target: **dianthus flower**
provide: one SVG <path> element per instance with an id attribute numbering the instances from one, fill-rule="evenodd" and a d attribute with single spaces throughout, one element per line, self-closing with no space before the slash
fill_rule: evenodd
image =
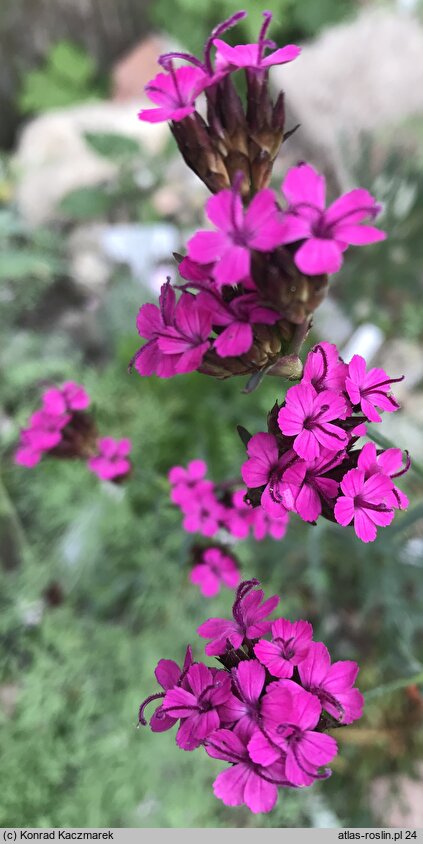
<path id="1" fill-rule="evenodd" d="M 287 45 L 274 51 L 269 56 L 265 55 L 266 49 L 274 47 L 274 43 L 265 38 L 273 14 L 267 11 L 263 13 L 264 21 L 259 34 L 258 41 L 254 43 L 232 47 L 220 39 L 214 37 L 213 42 L 217 48 L 216 65 L 220 68 L 225 67 L 231 69 L 247 69 L 257 73 L 265 72 L 272 66 L 288 63 L 297 58 L 301 51 L 297 45 Z"/>
<path id="2" fill-rule="evenodd" d="M 282 222 L 280 213 L 277 208 L 274 194 L 271 189 L 263 189 L 257 193 L 245 212 L 240 195 L 236 187 L 231 190 L 224 190 L 209 199 L 206 206 L 207 215 L 211 222 L 215 224 L 217 231 L 198 231 L 188 242 L 188 257 L 201 264 L 213 264 L 212 275 L 218 287 L 235 284 L 251 274 L 251 250 L 269 252 L 281 243 Z"/>
<path id="3" fill-rule="evenodd" d="M 307 275 L 331 274 L 339 270 L 343 261 L 343 253 L 349 245 L 364 245 L 384 240 L 387 234 L 373 226 L 361 225 L 366 219 L 372 220 L 379 214 L 381 207 L 367 190 L 357 188 L 342 196 L 325 209 L 325 178 L 321 175 L 309 164 L 303 163 L 288 171 L 282 185 L 282 190 L 289 204 L 288 208 L 284 216 L 285 231 L 281 243 L 303 242 L 295 252 L 294 260 L 298 268 Z"/>
<path id="4" fill-rule="evenodd" d="M 238 584 L 240 580 L 240 573 L 234 557 L 220 548 L 211 546 L 202 551 L 200 559 L 192 569 L 190 573 L 190 579 L 192 583 L 198 585 L 201 592 L 205 597 L 212 597 L 218 594 L 222 584 L 229 588 L 235 588 Z"/>
<path id="5" fill-rule="evenodd" d="M 111 437 L 104 437 L 98 439 L 97 443 L 98 453 L 88 460 L 88 468 L 102 480 L 114 480 L 128 475 L 131 470 L 131 463 L 128 456 L 132 448 L 132 442 L 127 438 L 116 440 Z"/>
<path id="6" fill-rule="evenodd" d="M 257 580 L 242 583 L 238 588 L 233 608 L 233 620 L 214 618 L 209 619 L 200 626 L 197 631 L 201 637 L 212 639 L 205 647 L 206 655 L 215 655 L 224 654 L 228 647 L 239 648 L 245 637 L 250 639 L 258 638 L 266 633 L 270 628 L 271 622 L 264 619 L 273 612 L 279 602 L 279 597 L 275 596 L 263 601 L 264 595 L 262 590 L 252 591 L 257 584 Z"/>
<path id="7" fill-rule="evenodd" d="M 390 384 L 403 380 L 403 378 L 390 379 L 384 370 L 379 368 L 374 368 L 366 372 L 366 360 L 359 355 L 354 355 L 349 364 L 345 385 L 346 390 L 353 406 L 360 407 L 364 415 L 372 422 L 381 422 L 381 416 L 375 408 L 379 408 L 387 412 L 394 412 L 399 409 L 399 404 L 391 394 L 390 389 Z"/>
<path id="8" fill-rule="evenodd" d="M 160 297 L 160 307 L 148 303 L 141 307 L 137 319 L 138 333 L 149 341 L 134 355 L 129 367 L 134 366 L 142 376 L 156 373 L 159 377 L 165 378 L 197 369 L 210 346 L 209 336 L 212 324 L 210 311 L 202 306 L 197 298 L 188 293 L 183 293 L 177 303 L 174 291 L 169 281 L 162 286 Z"/>
<path id="9" fill-rule="evenodd" d="M 198 297 L 200 302 L 210 309 L 213 326 L 224 327 L 212 344 L 220 357 L 237 356 L 249 351 L 254 342 L 253 324 L 271 325 L 275 324 L 281 316 L 277 312 L 261 305 L 256 294 L 250 293 L 237 297 L 226 303 L 213 293 L 203 292 Z"/>
<path id="10" fill-rule="evenodd" d="M 332 391 L 324 390 L 318 393 L 311 385 L 302 384 L 291 387 L 287 392 L 285 405 L 280 411 L 278 417 L 278 423 L 281 430 L 285 435 L 294 437 L 293 448 L 299 456 L 309 461 L 319 457 L 324 453 L 323 449 L 338 451 L 348 443 L 348 434 L 333 422 L 345 415 L 345 399 Z"/>
<path id="11" fill-rule="evenodd" d="M 307 654 L 298 666 L 299 677 L 304 688 L 318 697 L 324 709 L 334 718 L 342 724 L 349 724 L 358 719 L 362 716 L 364 701 L 363 695 L 354 685 L 358 672 L 358 667 L 356 663 L 350 660 L 339 661 L 331 664 L 330 654 L 324 644 L 320 642 L 311 642 Z"/>

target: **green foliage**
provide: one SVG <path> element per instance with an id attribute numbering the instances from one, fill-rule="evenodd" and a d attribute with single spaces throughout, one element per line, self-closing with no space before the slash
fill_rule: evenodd
<path id="1" fill-rule="evenodd" d="M 388 240 L 364 250 L 350 250 L 341 272 L 337 276 L 333 289 L 336 297 L 340 300 L 355 322 L 371 319 L 378 324 L 388 336 L 405 336 L 413 340 L 423 338 L 423 308 L 416 308 L 416 295 L 419 300 L 423 291 L 421 273 L 423 262 L 423 242 L 421 234 L 423 226 L 423 173 L 420 164 L 415 156 L 405 155 L 397 143 L 386 151 L 386 146 L 369 137 L 362 137 L 361 150 L 356 164 L 353 168 L 353 177 L 356 183 L 371 190 L 383 204 L 383 214 L 379 217 L 381 227 L 390 233 Z"/>
<path id="2" fill-rule="evenodd" d="M 248 17 L 237 25 L 233 33 L 228 33 L 228 39 L 242 44 L 243 38 L 253 42 L 262 24 L 262 12 L 269 9 L 273 14 L 272 28 L 269 36 L 276 41 L 307 38 L 315 34 L 321 27 L 339 20 L 356 10 L 356 3 L 352 0 L 322 0 L 318 3 L 311 3 L 307 0 L 269 0 L 246 0 L 243 6 L 248 12 Z M 169 26 L 169 20 L 172 19 L 172 34 L 186 46 L 201 53 L 203 45 L 217 21 L 222 21 L 240 9 L 239 3 L 234 0 L 217 0 L 211 5 L 202 5 L 194 0 L 156 0 L 151 6 L 150 12 L 152 23 L 166 31 Z"/>
<path id="3" fill-rule="evenodd" d="M 40 69 L 30 71 L 23 77 L 21 92 L 18 100 L 20 110 L 24 113 L 36 113 L 55 108 L 68 106 L 88 99 L 92 99 L 100 95 L 101 89 L 98 84 L 96 67 L 94 61 L 81 47 L 69 41 L 61 41 L 52 46 L 45 60 L 44 66 Z"/>
<path id="4" fill-rule="evenodd" d="M 98 154 L 114 161 L 120 162 L 128 158 L 139 156 L 140 150 L 139 143 L 135 140 L 128 137 L 114 133 L 100 133 L 86 132 L 84 136 L 87 142 L 92 148 Z"/>

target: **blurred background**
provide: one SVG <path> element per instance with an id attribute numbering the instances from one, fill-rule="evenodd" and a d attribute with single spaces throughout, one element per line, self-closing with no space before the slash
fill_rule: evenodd
<path id="1" fill-rule="evenodd" d="M 303 793 L 285 792 L 271 815 L 254 817 L 244 808 L 229 810 L 213 797 L 211 783 L 221 765 L 201 752 L 179 752 L 171 732 L 156 736 L 136 727 L 139 701 L 155 690 L 153 669 L 161 656 L 181 661 L 188 641 L 199 659 L 203 648 L 194 630 L 205 617 L 229 613 L 230 592 L 207 602 L 188 581 L 187 554 L 190 539 L 181 529 L 179 513 L 170 505 L 166 475 L 172 465 L 203 457 L 215 482 L 237 474 L 245 453 L 234 429 L 240 423 L 253 432 L 264 429 L 265 414 L 286 387 L 270 378 L 252 396 L 241 395 L 242 378 L 223 383 L 195 374 L 166 381 L 127 376 L 127 362 L 138 346 L 134 318 L 141 303 L 153 300 L 167 274 L 175 275 L 170 253 L 182 250 L 189 232 L 201 222 L 205 191 L 177 154 L 167 126 L 140 124 L 135 115 L 144 102 L 143 86 L 156 72 L 157 54 L 176 45 L 198 52 L 212 26 L 239 8 L 235 0 L 150 0 L 1 0 L 0 148 L 0 426 L 1 636 L 0 723 L 3 764 L 0 771 L 0 826 L 159 827 L 422 826 L 423 696 L 414 676 L 422 678 L 423 514 L 423 276 L 423 3 L 361 0 L 247 0 L 248 17 L 233 35 L 237 42 L 255 38 L 264 8 L 275 12 L 271 37 L 280 43 L 300 42 L 302 59 L 274 72 L 274 84 L 287 90 L 288 126 L 302 126 L 283 147 L 275 171 L 275 187 L 288 166 L 305 157 L 326 173 L 332 195 L 357 185 L 370 189 L 385 205 L 381 226 L 390 233 L 387 243 L 349 252 L 343 269 L 331 283 L 331 296 L 316 315 L 314 338 L 332 340 L 349 354 L 360 352 L 395 376 L 407 376 L 395 389 L 404 409 L 383 419 L 383 435 L 412 454 L 414 469 L 403 484 L 413 503 L 370 547 L 360 543 L 352 532 L 324 522 L 313 528 L 293 518 L 284 541 L 240 542 L 237 549 L 246 576 L 258 576 L 269 593 L 279 592 L 285 616 L 310 619 L 336 659 L 355 658 L 361 665 L 360 687 L 370 693 L 363 721 L 337 732 L 340 748 L 332 779 Z M 101 431 L 133 438 L 135 470 L 125 488 L 101 483 L 80 463 L 45 461 L 30 471 L 12 463 L 19 431 L 37 405 L 42 387 L 68 379 L 83 383 L 92 396 Z"/>

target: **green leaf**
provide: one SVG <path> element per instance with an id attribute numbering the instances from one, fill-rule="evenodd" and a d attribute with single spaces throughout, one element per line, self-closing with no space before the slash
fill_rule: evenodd
<path id="1" fill-rule="evenodd" d="M 59 262 L 49 256 L 41 253 L 12 250 L 3 250 L 0 254 L 0 280 L 17 280 L 30 276 L 34 276 L 48 278 L 60 269 Z"/>
<path id="2" fill-rule="evenodd" d="M 60 210 L 70 217 L 76 219 L 89 219 L 103 216 L 109 212 L 112 201 L 110 195 L 107 194 L 104 188 L 98 187 L 81 187 L 66 195 L 60 203 Z"/>
<path id="3" fill-rule="evenodd" d="M 123 159 L 139 155 L 140 149 L 138 142 L 132 138 L 115 133 L 100 133 L 86 132 L 84 135 L 85 139 L 91 148 L 98 154 L 114 161 L 120 161 Z"/>

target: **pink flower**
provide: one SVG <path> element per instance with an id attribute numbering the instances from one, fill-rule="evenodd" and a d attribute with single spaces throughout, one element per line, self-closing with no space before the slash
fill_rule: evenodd
<path id="1" fill-rule="evenodd" d="M 232 648 L 236 649 L 240 647 L 245 637 L 252 639 L 262 637 L 269 629 L 272 622 L 263 620 L 276 608 L 279 602 L 279 596 L 273 596 L 262 603 L 264 596 L 262 589 L 252 591 L 258 581 L 245 581 L 239 585 L 233 609 L 233 620 L 214 618 L 209 619 L 200 626 L 197 631 L 200 636 L 212 639 L 205 647 L 206 654 L 210 656 L 223 654 L 227 649 L 228 641 Z"/>
<path id="2" fill-rule="evenodd" d="M 193 663 L 192 658 L 192 651 L 190 646 L 187 646 L 184 663 L 181 669 L 177 663 L 172 660 L 164 659 L 159 660 L 155 670 L 155 674 L 157 681 L 164 691 L 150 696 L 141 704 L 139 711 L 139 723 L 145 726 L 148 723 L 144 717 L 144 711 L 147 705 L 154 700 L 164 698 L 167 691 L 176 687 L 183 686 L 188 670 Z M 171 729 L 178 719 L 164 714 L 161 705 L 157 707 L 150 720 L 150 727 L 153 732 L 163 732 Z"/>
<path id="3" fill-rule="evenodd" d="M 330 451 L 323 448 L 319 457 L 310 461 L 300 460 L 291 463 L 284 472 L 280 488 L 280 495 L 287 508 L 295 510 L 304 521 L 315 522 L 322 512 L 322 502 L 331 505 L 338 493 L 339 483 L 327 475 L 337 466 L 342 463 L 345 456 L 345 451 L 336 452 Z"/>
<path id="4" fill-rule="evenodd" d="M 238 489 L 233 494 L 231 504 L 225 507 L 223 513 L 223 525 L 230 534 L 238 539 L 245 539 L 249 534 L 251 521 L 250 518 L 252 508 L 245 500 L 246 489 Z"/>
<path id="5" fill-rule="evenodd" d="M 176 741 L 179 747 L 185 750 L 193 750 L 201 744 L 208 735 L 220 726 L 220 720 L 218 709 L 231 695 L 231 684 L 230 677 L 226 672 L 217 670 L 213 671 L 201 663 L 196 663 L 189 668 L 186 677 L 187 688 L 175 687 L 167 691 L 162 706 L 162 712 L 174 718 L 183 719 L 177 733 Z"/>
<path id="6" fill-rule="evenodd" d="M 74 382 L 66 382 L 59 388 L 51 388 L 43 393 L 43 409 L 48 413 L 55 415 L 61 415 L 70 410 L 75 411 L 85 410 L 90 405 L 90 398 L 84 387 Z"/>
<path id="7" fill-rule="evenodd" d="M 180 504 L 182 510 L 184 514 L 183 525 L 184 530 L 190 533 L 198 532 L 207 537 L 213 537 L 221 526 L 225 516 L 225 509 L 221 503 L 217 500 L 213 489 L 202 489 L 201 491 L 197 490 L 189 494 Z"/>
<path id="8" fill-rule="evenodd" d="M 301 620 L 293 622 L 280 618 L 271 624 L 272 641 L 261 639 L 254 647 L 254 652 L 257 658 L 268 670 L 273 677 L 284 678 L 291 678 L 294 671 L 294 667 L 299 665 L 308 654 L 313 634 L 312 624 Z"/>
<path id="9" fill-rule="evenodd" d="M 197 369 L 210 346 L 209 336 L 211 329 L 211 319 L 210 312 L 200 305 L 196 297 L 184 292 L 177 303 L 174 291 L 169 281 L 162 286 L 160 297 L 160 307 L 148 303 L 141 307 L 137 319 L 137 328 L 140 335 L 149 341 L 134 355 L 129 367 L 134 365 L 141 375 L 151 375 L 155 373 L 160 377 L 165 378 Z"/>
<path id="10" fill-rule="evenodd" d="M 59 414 L 47 412 L 44 408 L 34 412 L 30 418 L 28 428 L 22 430 L 20 436 L 20 443 L 15 455 L 15 462 L 28 468 L 32 468 L 41 460 L 42 454 L 55 448 L 62 441 L 62 432 L 71 419 L 71 415 L 63 413 Z"/>
<path id="11" fill-rule="evenodd" d="M 357 663 L 350 661 L 339 661 L 331 664 L 329 652 L 323 643 L 316 643 L 312 642 L 304 660 L 299 664 L 298 669 L 301 682 L 304 688 L 318 697 L 323 709 L 343 724 L 349 724 L 361 717 L 363 712 L 364 699 L 358 688 L 353 688 L 359 669 Z"/>
<path id="12" fill-rule="evenodd" d="M 38 464 L 42 458 L 43 450 L 41 447 L 37 432 L 30 429 L 22 430 L 20 436 L 20 444 L 15 453 L 14 460 L 16 464 L 31 468 Z"/>
<path id="13" fill-rule="evenodd" d="M 287 530 L 289 519 L 288 513 L 283 511 L 276 517 L 265 511 L 262 507 L 258 507 L 251 510 L 250 520 L 252 527 L 253 535 L 256 541 L 261 541 L 269 535 L 274 539 L 278 540 L 284 537 Z"/>
<path id="14" fill-rule="evenodd" d="M 280 491 L 281 487 L 281 480 L 284 470 L 292 461 L 298 460 L 297 455 L 291 450 L 280 458 L 277 440 L 271 433 L 259 433 L 252 436 L 247 445 L 247 452 L 249 459 L 242 465 L 241 470 L 242 477 L 247 486 L 251 489 L 265 486 L 261 499 L 261 505 L 272 517 L 281 518 L 286 517 L 286 508 Z"/>
<path id="15" fill-rule="evenodd" d="M 174 69 L 170 62 L 169 67 L 169 73 L 160 73 L 144 88 L 149 98 L 158 108 L 141 110 L 138 115 L 140 120 L 154 123 L 171 120 L 177 122 L 181 120 L 195 111 L 195 100 L 210 82 L 209 76 L 200 68 L 186 66 Z"/>
<path id="16" fill-rule="evenodd" d="M 312 348 L 308 354 L 305 363 L 302 378 L 302 383 L 309 384 L 314 387 L 317 392 L 324 390 L 331 390 L 338 393 L 342 392 L 345 388 L 345 380 L 348 369 L 346 364 L 340 359 L 338 350 L 336 345 L 325 342 L 321 342 Z"/>
<path id="17" fill-rule="evenodd" d="M 205 550 L 202 556 L 202 562 L 194 567 L 190 574 L 190 578 L 191 582 L 198 585 L 202 594 L 206 597 L 212 597 L 219 593 L 221 584 L 223 584 L 229 588 L 234 588 L 238 585 L 240 578 L 240 574 L 235 562 L 231 556 L 222 552 L 219 548 L 212 547 Z"/>
<path id="18" fill-rule="evenodd" d="M 207 464 L 201 460 L 194 460 L 189 462 L 186 469 L 181 466 L 176 466 L 172 467 L 168 475 L 168 479 L 172 487 L 171 494 L 171 498 L 172 502 L 182 506 L 185 501 L 193 495 L 201 495 L 206 492 L 211 492 L 213 489 L 213 482 L 205 479 L 207 471 Z"/>
<path id="19" fill-rule="evenodd" d="M 98 455 L 88 459 L 88 468 L 102 480 L 114 480 L 115 478 L 128 475 L 131 469 L 131 463 L 128 457 L 132 447 L 132 442 L 128 439 L 116 440 L 110 437 L 106 437 L 97 439 Z"/>
<path id="20" fill-rule="evenodd" d="M 374 443 L 367 443 L 362 449 L 358 461 L 358 468 L 364 471 L 366 480 L 375 474 L 380 473 L 392 479 L 400 476 L 406 472 L 410 466 L 410 462 L 407 454 L 407 460 L 406 465 L 403 469 L 403 455 L 401 449 L 391 448 L 378 454 Z M 392 484 L 392 491 L 386 495 L 385 502 L 387 506 L 399 509 L 407 509 L 409 502 L 407 497 L 396 485 Z"/>
<path id="21" fill-rule="evenodd" d="M 233 299 L 227 303 L 223 302 L 218 296 L 210 292 L 204 292 L 199 295 L 200 302 L 209 309 L 212 315 L 213 326 L 226 326 L 213 344 L 219 356 L 224 357 L 241 355 L 249 351 L 253 343 L 254 338 L 252 324 L 274 324 L 280 319 L 280 315 L 274 311 L 261 305 L 254 293 L 246 294 Z"/>
<path id="22" fill-rule="evenodd" d="M 225 285 L 233 285 L 250 275 L 251 250 L 266 252 L 271 250 L 281 243 L 281 215 L 277 208 L 273 191 L 269 189 L 259 190 L 244 213 L 241 197 L 236 189 L 228 189 L 220 192 L 208 200 L 206 208 L 209 219 L 216 225 L 217 231 L 199 231 L 188 242 L 188 257 L 201 264 L 214 264 L 212 275 L 219 288 Z"/>
<path id="23" fill-rule="evenodd" d="M 318 769 L 331 761 L 337 753 L 337 742 L 329 735 L 315 731 L 322 709 L 321 705 L 317 697 L 304 690 L 291 680 L 280 680 L 271 684 L 262 701 L 262 711 L 263 732 L 257 730 L 253 735 L 248 745 L 248 750 L 253 761 L 265 766 L 272 765 L 279 757 L 281 751 L 286 752 L 285 767 L 287 780 L 297 786 L 311 785 L 315 779 L 320 778 Z"/>
<path id="24" fill-rule="evenodd" d="M 373 422 L 382 422 L 376 407 L 388 412 L 393 412 L 399 409 L 399 405 L 395 398 L 390 394 L 390 384 L 402 380 L 402 378 L 390 379 L 384 370 L 379 368 L 373 368 L 366 372 L 366 362 L 364 358 L 355 354 L 348 365 L 348 372 L 345 384 L 349 398 L 354 406 L 359 406 L 366 417 Z"/>
<path id="25" fill-rule="evenodd" d="M 231 672 L 232 686 L 235 692 L 220 709 L 222 723 L 236 723 L 236 734 L 242 737 L 247 742 L 258 725 L 260 718 L 260 700 L 266 680 L 266 672 L 262 665 L 255 659 L 240 662 Z"/>
<path id="26" fill-rule="evenodd" d="M 311 165 L 304 163 L 289 170 L 282 185 L 282 189 L 288 201 L 289 205 L 284 217 L 285 227 L 282 243 L 304 241 L 297 250 L 294 257 L 295 262 L 300 271 L 308 275 L 315 275 L 338 272 L 343 262 L 343 253 L 349 245 L 363 245 L 383 240 L 387 236 L 384 232 L 372 226 L 359 225 L 367 218 L 374 219 L 381 209 L 372 195 L 364 189 L 355 189 L 339 198 L 325 210 L 325 180 Z"/>
<path id="27" fill-rule="evenodd" d="M 279 411 L 278 422 L 281 432 L 288 436 L 294 436 L 293 448 L 299 456 L 309 461 L 319 457 L 322 452 L 323 448 L 334 451 L 340 451 L 348 442 L 348 434 L 332 422 L 345 414 L 345 402 L 344 398 L 331 391 L 325 390 L 319 393 L 310 385 L 300 384 L 292 387 L 287 391 L 285 406 Z"/>
<path id="28" fill-rule="evenodd" d="M 265 38 L 267 30 L 271 22 L 272 14 L 267 11 L 263 13 L 264 19 L 257 43 L 243 45 L 232 47 L 216 37 L 213 42 L 217 48 L 216 63 L 217 68 L 245 68 L 257 72 L 264 71 L 273 66 L 290 62 L 297 58 L 301 51 L 296 45 L 288 45 L 275 51 L 265 58 L 265 52 L 268 47 L 274 45 Z"/>
<path id="29" fill-rule="evenodd" d="M 388 526 L 394 518 L 394 512 L 385 502 L 392 492 L 393 484 L 389 478 L 379 473 L 373 474 L 366 480 L 365 472 L 360 468 L 348 470 L 341 482 L 341 489 L 344 495 L 338 498 L 334 510 L 335 520 L 344 527 L 353 521 L 356 535 L 364 542 L 370 542 L 375 540 L 377 533 L 377 526 Z"/>
<path id="30" fill-rule="evenodd" d="M 265 768 L 252 762 L 247 749 L 245 741 L 239 736 L 226 729 L 221 729 L 208 735 L 205 744 L 205 749 L 209 756 L 229 762 L 232 766 L 222 771 L 217 777 L 213 784 L 214 794 L 228 806 L 236 806 L 244 804 L 254 813 L 264 813 L 272 810 L 277 800 L 278 793 L 277 786 L 286 786 L 291 784 L 287 782 L 282 757 L 274 764 Z"/>

